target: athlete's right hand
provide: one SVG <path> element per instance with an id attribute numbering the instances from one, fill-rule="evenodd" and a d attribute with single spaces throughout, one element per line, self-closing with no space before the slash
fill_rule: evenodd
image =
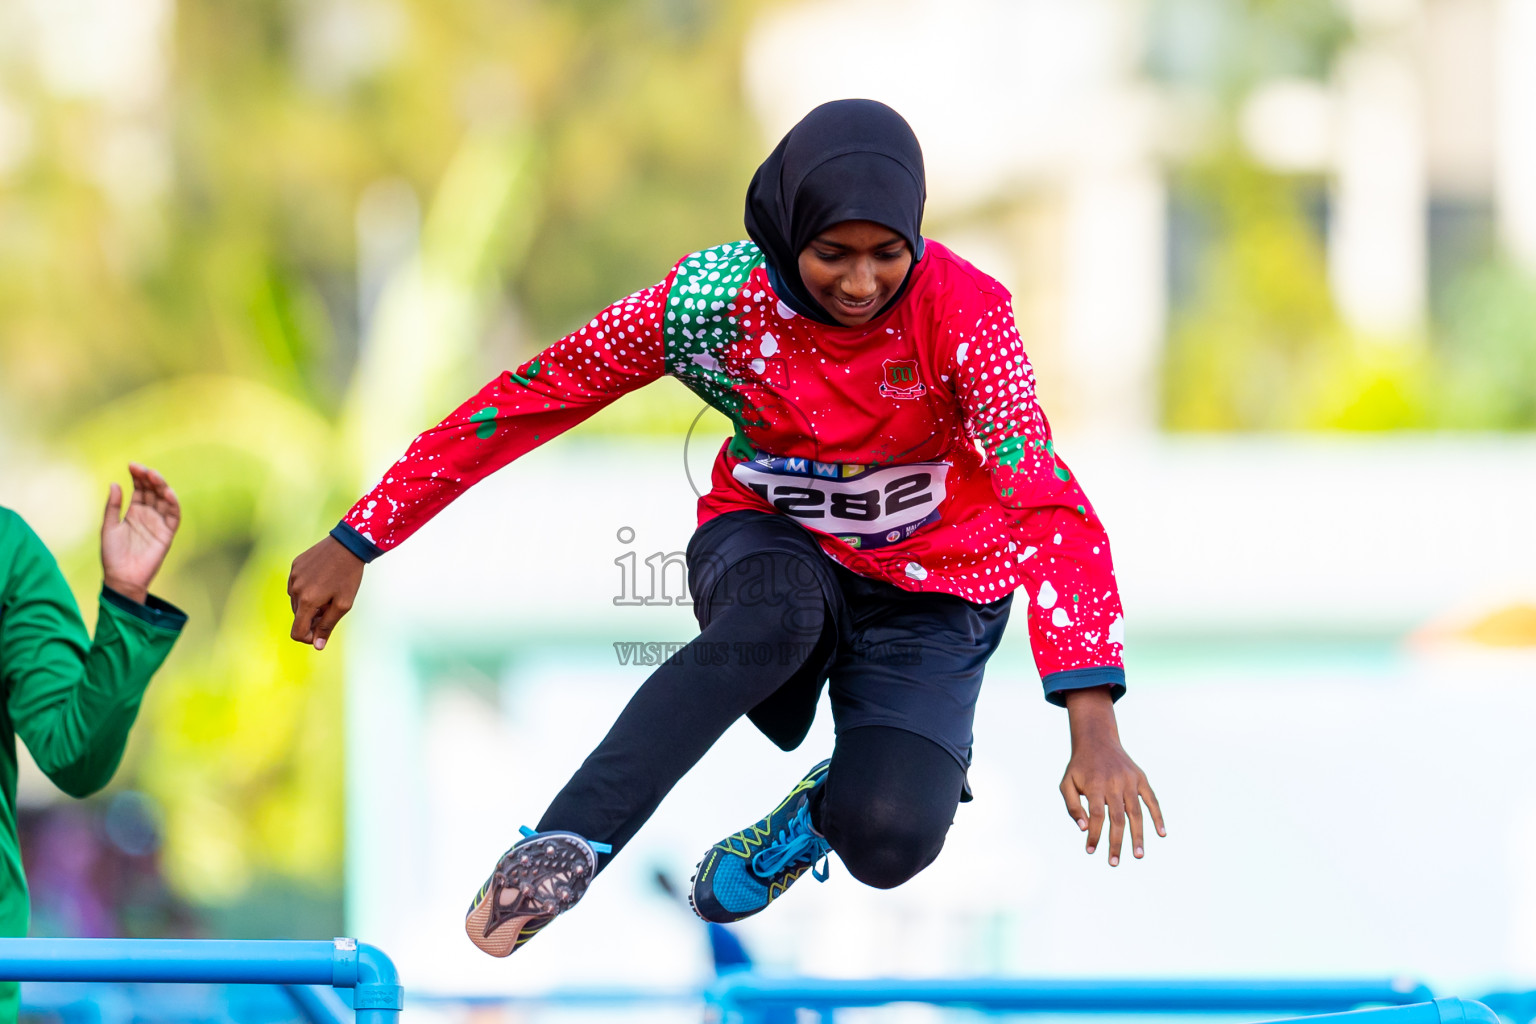
<path id="1" fill-rule="evenodd" d="M 296 557 L 292 565 L 287 588 L 294 616 L 290 637 L 299 643 L 312 644 L 316 650 L 323 650 L 330 635 L 341 618 L 351 609 L 362 579 L 365 563 L 333 538 L 328 536 Z"/>

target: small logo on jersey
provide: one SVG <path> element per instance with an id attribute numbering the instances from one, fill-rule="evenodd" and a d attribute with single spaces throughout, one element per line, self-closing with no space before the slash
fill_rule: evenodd
<path id="1" fill-rule="evenodd" d="M 879 392 L 882 396 L 897 399 L 913 399 L 926 394 L 926 385 L 919 380 L 917 363 L 916 359 L 884 360 L 884 378 L 879 387 Z"/>

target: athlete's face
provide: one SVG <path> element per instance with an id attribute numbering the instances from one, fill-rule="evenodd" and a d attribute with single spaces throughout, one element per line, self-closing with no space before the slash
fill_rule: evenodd
<path id="1" fill-rule="evenodd" d="M 801 277 L 812 297 L 842 325 L 855 326 L 868 322 L 894 295 L 904 280 L 912 263 L 912 253 L 905 239 L 893 230 L 870 221 L 844 221 L 820 233 L 799 255 L 798 264 Z"/>

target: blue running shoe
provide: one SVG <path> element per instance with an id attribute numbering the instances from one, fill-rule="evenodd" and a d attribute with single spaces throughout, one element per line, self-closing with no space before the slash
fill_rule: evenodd
<path id="1" fill-rule="evenodd" d="M 828 877 L 827 857 L 831 849 L 826 839 L 814 830 L 810 820 L 810 796 L 824 782 L 830 760 L 817 764 L 793 789 L 782 803 L 757 823 L 719 842 L 707 852 L 693 877 L 689 900 L 696 914 L 706 921 L 723 924 L 739 921 L 764 909 L 809 869 L 819 882 Z"/>
<path id="2" fill-rule="evenodd" d="M 505 958 L 582 897 L 596 871 L 596 854 L 612 852 L 609 845 L 589 841 L 575 833 L 560 831 L 537 832 L 524 826 L 520 830 L 524 838 L 506 852 L 477 894 L 466 917 L 465 928 L 470 940 L 487 954 Z"/>

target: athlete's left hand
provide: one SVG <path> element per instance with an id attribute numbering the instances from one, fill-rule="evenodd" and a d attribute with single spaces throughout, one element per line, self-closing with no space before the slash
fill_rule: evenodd
<path id="1" fill-rule="evenodd" d="M 1167 836 L 1159 805 L 1147 778 L 1121 746 L 1109 688 L 1105 687 L 1068 691 L 1066 699 L 1071 730 L 1072 754 L 1060 787 L 1069 814 L 1087 835 L 1086 852 L 1093 855 L 1098 845 L 1107 814 L 1110 823 L 1108 860 L 1111 867 L 1118 866 L 1127 817 L 1130 823 L 1133 856 L 1139 859 L 1144 856 L 1142 801 L 1146 803 L 1159 836 Z"/>

